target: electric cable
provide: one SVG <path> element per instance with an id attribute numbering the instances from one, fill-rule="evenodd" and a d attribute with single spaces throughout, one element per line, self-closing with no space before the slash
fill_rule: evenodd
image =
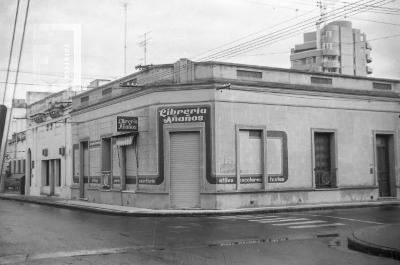
<path id="1" fill-rule="evenodd" d="M 20 44 L 18 60 L 17 66 L 17 70 L 15 79 L 15 83 L 13 87 L 12 99 L 12 103 L 10 109 L 9 119 L 8 120 L 7 131 L 5 135 L 6 139 L 6 143 L 3 149 L 2 160 L 1 162 L 0 173 L 3 172 L 6 151 L 7 149 L 7 144 L 9 135 L 11 119 L 12 119 L 13 107 L 13 103 L 15 96 L 15 92 L 17 87 L 18 81 L 18 73 L 20 66 L 23 49 L 23 47 L 25 36 L 27 21 L 29 12 L 30 0 L 27 0 L 27 4 L 25 12 L 25 16 L 23 28 L 22 37 Z M 2 185 L 1 185 L 0 190 L 2 193 L 4 187 L 3 184 L 3 179 L 2 174 L 0 174 L 1 180 Z"/>
<path id="2" fill-rule="evenodd" d="M 14 42 L 16 29 L 18 17 L 19 8 L 20 0 L 17 1 L 17 6 L 15 16 L 13 30 L 12 36 L 11 45 L 9 53 L 9 57 L 6 75 L 6 78 L 4 84 L 5 84 L 4 89 L 2 101 L 2 105 L 6 104 L 5 103 L 6 93 L 8 85 L 8 81 L 9 77 L 10 69 L 12 58 Z M 1 146 L 1 142 L 0 144 Z"/>
<path id="3" fill-rule="evenodd" d="M 333 11 L 327 13 L 329 19 L 334 19 L 340 17 L 344 14 L 351 15 L 357 14 L 364 11 L 365 7 L 365 4 L 372 3 L 370 2 L 375 2 L 375 4 L 379 4 L 384 5 L 387 0 L 377 1 L 369 1 L 365 2 L 361 1 L 355 3 L 364 2 L 353 7 L 350 9 L 342 10 L 343 8 L 339 8 Z M 270 44 L 267 42 L 275 41 L 279 38 L 288 37 L 287 34 L 292 34 L 296 33 L 300 29 L 304 29 L 313 26 L 312 22 L 310 25 L 305 24 L 300 26 L 292 27 L 291 31 L 285 32 L 286 36 L 281 36 L 283 32 L 277 32 L 280 33 L 275 36 L 271 34 L 265 35 L 270 37 L 270 39 L 265 39 L 261 41 L 265 42 L 260 44 L 266 45 L 264 43 Z M 176 72 L 181 70 L 184 66 L 179 69 L 174 70 L 172 74 L 169 70 L 168 72 L 154 74 L 152 77 L 157 76 L 161 78 L 171 75 L 175 74 Z M 214 53 L 220 56 L 215 56 L 211 59 L 215 60 L 217 58 L 223 57 L 220 55 L 227 55 L 227 52 L 231 52 L 232 48 L 230 48 L 220 52 Z M 248 46 L 244 51 L 242 47 L 237 45 L 236 47 L 240 47 L 240 53 L 243 53 L 249 51 Z M 260 42 L 259 42 L 257 47 L 252 47 L 251 51 L 258 47 L 259 49 Z M 309 19 L 301 23 L 303 24 L 309 20 Z M 237 50 L 235 50 L 237 56 L 238 55 Z M 209 59 L 211 58 L 203 57 Z M 338 12 L 337 10 L 341 10 Z M 234 54 L 229 54 L 232 55 Z"/>

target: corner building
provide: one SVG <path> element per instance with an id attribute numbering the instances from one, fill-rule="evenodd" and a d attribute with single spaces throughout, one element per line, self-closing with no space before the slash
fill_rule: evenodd
<path id="1" fill-rule="evenodd" d="M 399 196 L 399 163 L 398 146 L 400 102 L 400 81 L 383 79 L 307 72 L 286 69 L 216 62 L 195 62 L 182 59 L 173 64 L 157 65 L 74 96 L 72 105 L 73 183 L 71 187 L 72 197 L 86 199 L 93 202 L 159 209 L 184 209 L 189 208 L 220 209 L 313 203 L 364 201 Z"/>

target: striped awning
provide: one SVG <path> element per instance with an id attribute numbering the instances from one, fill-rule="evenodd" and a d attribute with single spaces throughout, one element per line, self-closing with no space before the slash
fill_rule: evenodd
<path id="1" fill-rule="evenodd" d="M 130 134 L 128 135 L 118 136 L 116 139 L 116 145 L 119 146 L 125 146 L 133 144 L 133 140 L 135 136 L 134 134 Z"/>

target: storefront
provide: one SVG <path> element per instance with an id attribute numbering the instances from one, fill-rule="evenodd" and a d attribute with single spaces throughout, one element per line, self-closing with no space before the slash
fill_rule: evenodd
<path id="1" fill-rule="evenodd" d="M 74 97 L 72 114 L 73 174 L 72 197 L 86 199 L 91 202 L 105 203 L 159 209 L 184 209 L 188 208 L 219 209 L 325 202 L 341 202 L 374 200 L 384 197 L 396 197 L 399 193 L 399 177 L 396 172 L 399 162 L 397 146 L 400 93 L 399 81 L 348 76 L 315 74 L 292 70 L 212 62 L 196 63 L 183 59 L 174 64 L 157 66 L 90 90 Z M 385 90 L 373 88 L 376 83 L 387 84 L 391 89 Z"/>

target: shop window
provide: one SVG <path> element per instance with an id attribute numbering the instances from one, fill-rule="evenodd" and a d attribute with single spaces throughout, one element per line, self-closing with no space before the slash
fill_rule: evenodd
<path id="1" fill-rule="evenodd" d="M 322 188 L 335 188 L 337 184 L 336 177 L 336 155 L 335 132 L 316 131 L 313 132 L 314 152 L 314 168 L 315 186 L 317 189 Z"/>
<path id="2" fill-rule="evenodd" d="M 287 136 L 284 131 L 267 131 L 267 160 L 268 182 L 271 183 L 279 183 L 286 182 L 288 178 L 288 155 Z"/>
<path id="3" fill-rule="evenodd" d="M 103 178 L 102 183 L 105 185 L 110 185 L 110 174 L 112 166 L 112 143 L 111 138 L 102 138 L 102 155 L 101 162 L 102 160 L 101 170 L 103 174 Z"/>
<path id="4" fill-rule="evenodd" d="M 240 183 L 241 189 L 262 189 L 264 181 L 263 182 L 264 170 L 264 150 L 263 129 L 247 129 L 243 128 L 238 130 L 239 135 L 238 136 L 239 140 L 238 143 L 239 151 L 238 149 L 239 157 L 239 171 Z"/>
<path id="5" fill-rule="evenodd" d="M 103 138 L 102 141 L 102 161 L 101 170 L 104 171 L 111 171 L 111 138 Z"/>

